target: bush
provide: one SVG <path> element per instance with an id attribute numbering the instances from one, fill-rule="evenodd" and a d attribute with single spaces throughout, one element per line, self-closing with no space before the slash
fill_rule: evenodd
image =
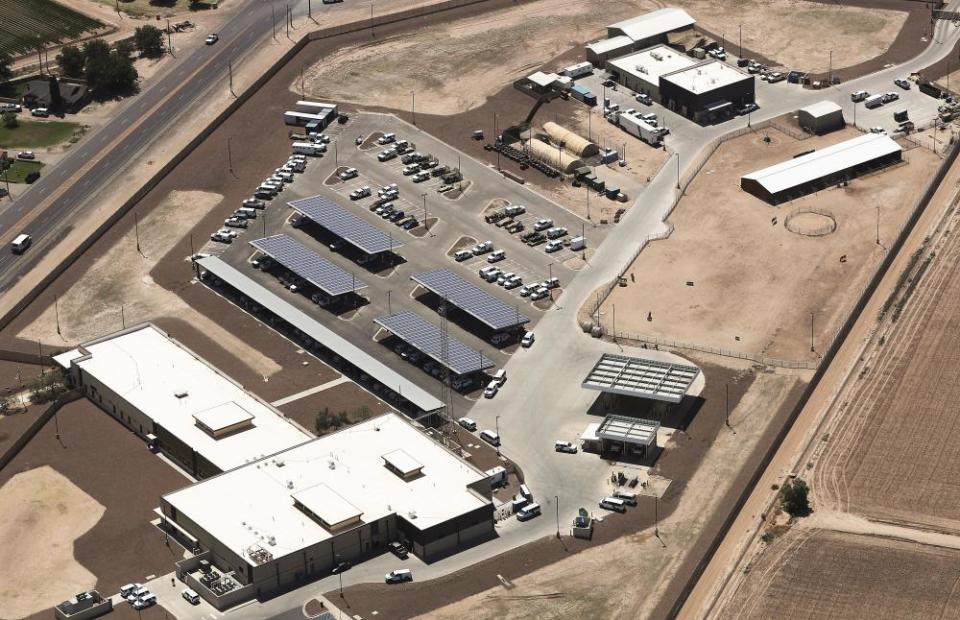
<path id="1" fill-rule="evenodd" d="M 37 404 L 41 404 L 55 400 L 60 396 L 67 391 L 64 374 L 59 370 L 53 370 L 42 374 L 25 385 L 31 392 L 30 402 Z"/>
<path id="2" fill-rule="evenodd" d="M 780 493 L 781 504 L 784 510 L 793 517 L 801 516 L 809 514 L 810 510 L 808 494 L 809 494 L 809 488 L 806 482 L 802 478 L 797 478 L 793 480 L 787 480 L 781 488 Z"/>
<path id="3" fill-rule="evenodd" d="M 0 83 L 9 80 L 12 76 L 12 71 L 11 66 L 12 62 L 12 58 L 10 54 L 4 51 L 5 52 L 0 52 Z"/>
<path id="4" fill-rule="evenodd" d="M 8 129 L 13 129 L 17 128 L 19 124 L 16 113 L 12 112 L 5 112 L 2 116 L 2 122 L 4 127 Z"/>

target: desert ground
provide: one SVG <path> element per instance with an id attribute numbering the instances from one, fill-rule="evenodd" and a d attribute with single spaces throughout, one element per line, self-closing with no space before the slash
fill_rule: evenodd
<path id="1" fill-rule="evenodd" d="M 899 540 L 804 528 L 797 528 L 773 542 L 761 560 L 749 567 L 749 576 L 719 618 L 880 618 L 955 618 L 960 616 L 960 599 L 956 595 L 960 551 Z"/>
<path id="2" fill-rule="evenodd" d="M 920 269 L 935 254 L 892 328 L 883 334 L 883 344 L 863 370 L 858 385 L 842 395 L 841 414 L 816 463 L 814 485 L 818 506 L 850 512 L 883 521 L 904 522 L 951 533 L 960 532 L 956 483 L 960 470 L 960 458 L 956 403 L 960 382 L 960 336 L 956 325 L 960 304 L 960 240 L 955 231 L 959 221 L 955 214 L 946 224 L 943 237 L 923 252 L 916 265 Z M 894 314 L 903 292 L 888 312 Z"/>
<path id="3" fill-rule="evenodd" d="M 16 475 L 0 487 L 0 618 L 19 618 L 50 607 L 52 602 L 64 601 L 75 593 L 91 589 L 96 583 L 96 576 L 78 562 L 74 555 L 74 541 L 97 524 L 106 510 L 103 506 L 50 466 L 42 466 Z"/>
<path id="4" fill-rule="evenodd" d="M 411 34 L 345 47 L 305 70 L 305 94 L 361 105 L 408 110 L 414 102 L 410 92 L 415 92 L 416 110 L 430 114 L 456 114 L 482 105 L 485 100 L 516 79 L 535 70 L 570 49 L 605 36 L 605 25 L 661 7 L 653 0 L 600 0 L 588 4 L 554 0 L 540 0 L 478 16 L 423 28 Z M 830 40 L 836 67 L 854 65 L 884 53 L 903 25 L 907 15 L 902 12 L 798 1 L 746 0 L 733 5 L 702 0 L 683 0 L 673 4 L 685 9 L 707 30 L 727 37 L 728 47 L 733 50 L 739 24 L 743 24 L 744 46 L 785 65 L 810 71 L 825 70 L 830 60 L 821 42 Z M 300 93 L 299 77 L 290 85 L 291 90 Z"/>
<path id="5" fill-rule="evenodd" d="M 827 345 L 885 252 L 884 246 L 900 230 L 920 191 L 940 161 L 928 148 L 905 149 L 903 163 L 853 181 L 847 188 L 827 190 L 774 207 L 739 189 L 740 175 L 789 159 L 799 153 L 860 135 L 851 129 L 799 141 L 775 129 L 767 127 L 721 144 L 689 187 L 668 221 L 675 229 L 668 239 L 651 243 L 627 271 L 627 287 L 616 287 L 601 308 L 601 324 L 618 332 L 691 343 L 784 360 L 814 361 Z M 831 215 L 837 226 L 834 232 L 820 237 L 794 233 L 829 226 Z M 810 209 L 826 210 L 830 216 L 802 213 Z M 818 352 L 811 352 L 811 311 L 813 315 L 814 346 Z M 875 243 L 879 207 L 880 244 Z"/>

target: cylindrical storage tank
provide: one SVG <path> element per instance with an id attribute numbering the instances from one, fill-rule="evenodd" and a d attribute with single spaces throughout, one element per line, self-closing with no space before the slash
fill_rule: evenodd
<path id="1" fill-rule="evenodd" d="M 568 153 L 537 139 L 532 139 L 527 142 L 527 147 L 530 155 L 535 158 L 542 161 L 564 173 L 569 173 L 585 164 L 581 159 L 572 156 Z"/>
<path id="2" fill-rule="evenodd" d="M 591 142 L 577 134 L 561 126 L 554 122 L 548 122 L 543 125 L 544 130 L 553 142 L 562 145 L 564 149 L 569 151 L 580 157 L 588 157 L 593 156 L 599 153 L 599 146 Z"/>

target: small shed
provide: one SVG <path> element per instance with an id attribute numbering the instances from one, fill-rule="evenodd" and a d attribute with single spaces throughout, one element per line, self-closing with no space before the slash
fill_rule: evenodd
<path id="1" fill-rule="evenodd" d="M 845 122 L 841 106 L 831 101 L 821 101 L 798 110 L 798 120 L 802 129 L 816 135 L 821 135 L 845 127 Z"/>

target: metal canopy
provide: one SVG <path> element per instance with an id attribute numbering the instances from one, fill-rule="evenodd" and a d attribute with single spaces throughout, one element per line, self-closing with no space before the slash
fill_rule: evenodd
<path id="1" fill-rule="evenodd" d="M 376 254 L 387 251 L 393 251 L 404 245 L 390 235 L 326 198 L 320 195 L 288 202 L 289 206 L 367 254 Z"/>
<path id="2" fill-rule="evenodd" d="M 395 314 L 383 316 L 375 319 L 375 323 L 386 329 L 458 375 L 462 375 L 483 370 L 494 366 L 493 362 L 474 349 L 455 338 L 448 335 L 446 339 L 446 350 L 445 352 L 442 330 L 413 312 L 404 311 Z"/>
<path id="3" fill-rule="evenodd" d="M 495 330 L 500 330 L 528 323 L 530 319 L 511 306 L 461 278 L 447 269 L 439 269 L 412 275 L 411 279 L 448 301 Z"/>
<path id="4" fill-rule="evenodd" d="M 583 388 L 635 397 L 639 397 L 674 403 L 679 403 L 701 371 L 696 366 L 675 364 L 654 360 L 610 354 L 604 354 L 590 372 L 582 384 Z"/>
<path id="5" fill-rule="evenodd" d="M 596 431 L 596 436 L 602 439 L 647 446 L 655 444 L 660 423 L 655 421 L 618 415 L 607 415 Z"/>
<path id="6" fill-rule="evenodd" d="M 345 338 L 334 332 L 285 300 L 275 294 L 216 256 L 208 256 L 195 261 L 202 269 L 218 278 L 254 302 L 348 362 L 361 371 L 414 405 L 422 411 L 427 413 L 442 410 L 444 403 L 416 384 L 387 366 L 373 356 L 367 353 Z"/>
<path id="7" fill-rule="evenodd" d="M 257 249 L 332 297 L 355 291 L 367 287 L 365 283 L 359 280 L 352 274 L 317 254 L 295 239 L 285 234 L 280 234 L 251 241 L 250 245 Z"/>

